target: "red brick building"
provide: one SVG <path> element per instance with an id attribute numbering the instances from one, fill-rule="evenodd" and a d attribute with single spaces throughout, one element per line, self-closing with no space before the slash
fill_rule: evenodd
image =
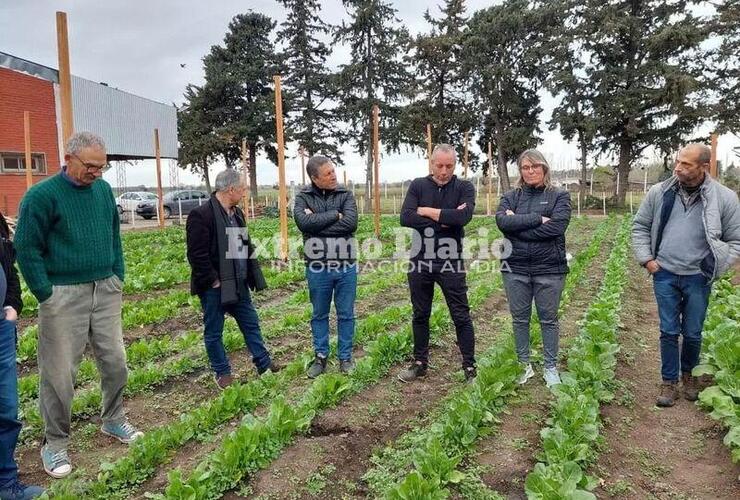
<path id="1" fill-rule="evenodd" d="M 17 215 L 19 204 L 26 190 L 24 121 L 24 111 L 30 112 L 30 126 L 33 178 L 34 184 L 58 172 L 63 161 L 62 154 L 58 80 L 58 71 L 5 53 L 0 52 L 0 211 L 11 216 Z M 106 142 L 109 161 L 135 159 L 154 158 L 153 129 L 159 128 L 162 158 L 177 158 L 177 129 L 175 108 L 110 87 L 106 84 L 94 82 L 72 76 L 74 130 L 87 130 L 100 135 Z"/>
<path id="2" fill-rule="evenodd" d="M 34 183 L 58 172 L 60 168 L 59 141 L 54 84 L 50 81 L 6 68 L 0 67 L 0 211 L 6 214 L 15 215 L 20 201 L 26 189 L 24 119 L 24 112 L 29 110 L 30 116 L 31 145 Z"/>

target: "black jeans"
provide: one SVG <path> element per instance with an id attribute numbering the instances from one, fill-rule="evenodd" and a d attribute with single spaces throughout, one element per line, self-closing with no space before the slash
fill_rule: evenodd
<path id="1" fill-rule="evenodd" d="M 414 358 L 425 365 L 428 363 L 429 331 L 429 320 L 431 314 L 435 283 L 439 284 L 443 293 L 456 329 L 457 343 L 461 351 L 463 368 L 475 366 L 475 359 L 474 355 L 475 347 L 474 332 L 467 295 L 466 273 L 462 272 L 444 272 L 433 270 L 415 270 L 408 273 L 408 279 L 413 310 L 413 317 L 412 326 L 414 338 Z"/>

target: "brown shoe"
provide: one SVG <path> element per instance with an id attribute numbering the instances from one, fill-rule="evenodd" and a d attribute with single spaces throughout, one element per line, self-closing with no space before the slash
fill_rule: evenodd
<path id="1" fill-rule="evenodd" d="M 220 390 L 224 390 L 228 387 L 234 383 L 234 377 L 230 374 L 227 374 L 219 376 L 215 376 L 214 379 L 217 385 Z"/>
<path id="2" fill-rule="evenodd" d="M 698 381 L 697 377 L 692 376 L 690 372 L 682 372 L 682 378 L 683 392 L 684 398 L 688 401 L 697 401 L 699 392 Z"/>
<path id="3" fill-rule="evenodd" d="M 674 406 L 675 402 L 679 397 L 678 386 L 678 382 L 666 382 L 664 381 L 661 386 L 660 395 L 657 397 L 656 404 L 659 407 L 670 407 Z"/>

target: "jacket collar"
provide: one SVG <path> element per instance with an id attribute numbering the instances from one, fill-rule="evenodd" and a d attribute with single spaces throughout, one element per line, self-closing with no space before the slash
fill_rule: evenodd
<path id="1" fill-rule="evenodd" d="M 448 186 L 453 185 L 457 180 L 457 176 L 453 175 L 448 183 L 442 186 L 438 185 L 436 181 L 434 179 L 432 174 L 430 174 L 425 177 L 426 181 L 427 180 L 436 187 L 440 188 L 444 188 Z"/>
<path id="2" fill-rule="evenodd" d="M 301 191 L 302 193 L 324 195 L 328 193 L 342 193 L 347 192 L 346 187 L 338 184 L 334 190 L 330 191 L 323 190 L 319 188 L 312 182 L 308 186 L 304 187 Z"/>
<path id="3" fill-rule="evenodd" d="M 679 182 L 677 177 L 674 175 L 665 181 L 662 190 L 663 193 L 671 189 L 677 190 L 679 187 Z M 700 192 L 707 192 L 705 191 L 711 187 L 711 185 L 715 182 L 709 173 L 705 173 L 705 178 L 700 188 Z"/>

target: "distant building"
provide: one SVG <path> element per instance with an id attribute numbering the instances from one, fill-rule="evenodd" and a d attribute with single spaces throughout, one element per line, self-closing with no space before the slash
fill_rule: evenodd
<path id="1" fill-rule="evenodd" d="M 30 112 L 33 183 L 36 183 L 58 172 L 63 162 L 63 146 L 61 138 L 61 127 L 58 70 L 0 52 L 0 210 L 7 215 L 15 215 L 22 197 L 26 190 L 25 163 L 24 111 Z M 153 130 L 159 128 L 161 157 L 177 159 L 177 121 L 176 108 L 113 88 L 104 83 L 99 83 L 72 76 L 72 91 L 74 130 L 79 131 L 86 130 L 100 135 L 106 142 L 109 161 L 147 159 L 155 158 Z"/>

